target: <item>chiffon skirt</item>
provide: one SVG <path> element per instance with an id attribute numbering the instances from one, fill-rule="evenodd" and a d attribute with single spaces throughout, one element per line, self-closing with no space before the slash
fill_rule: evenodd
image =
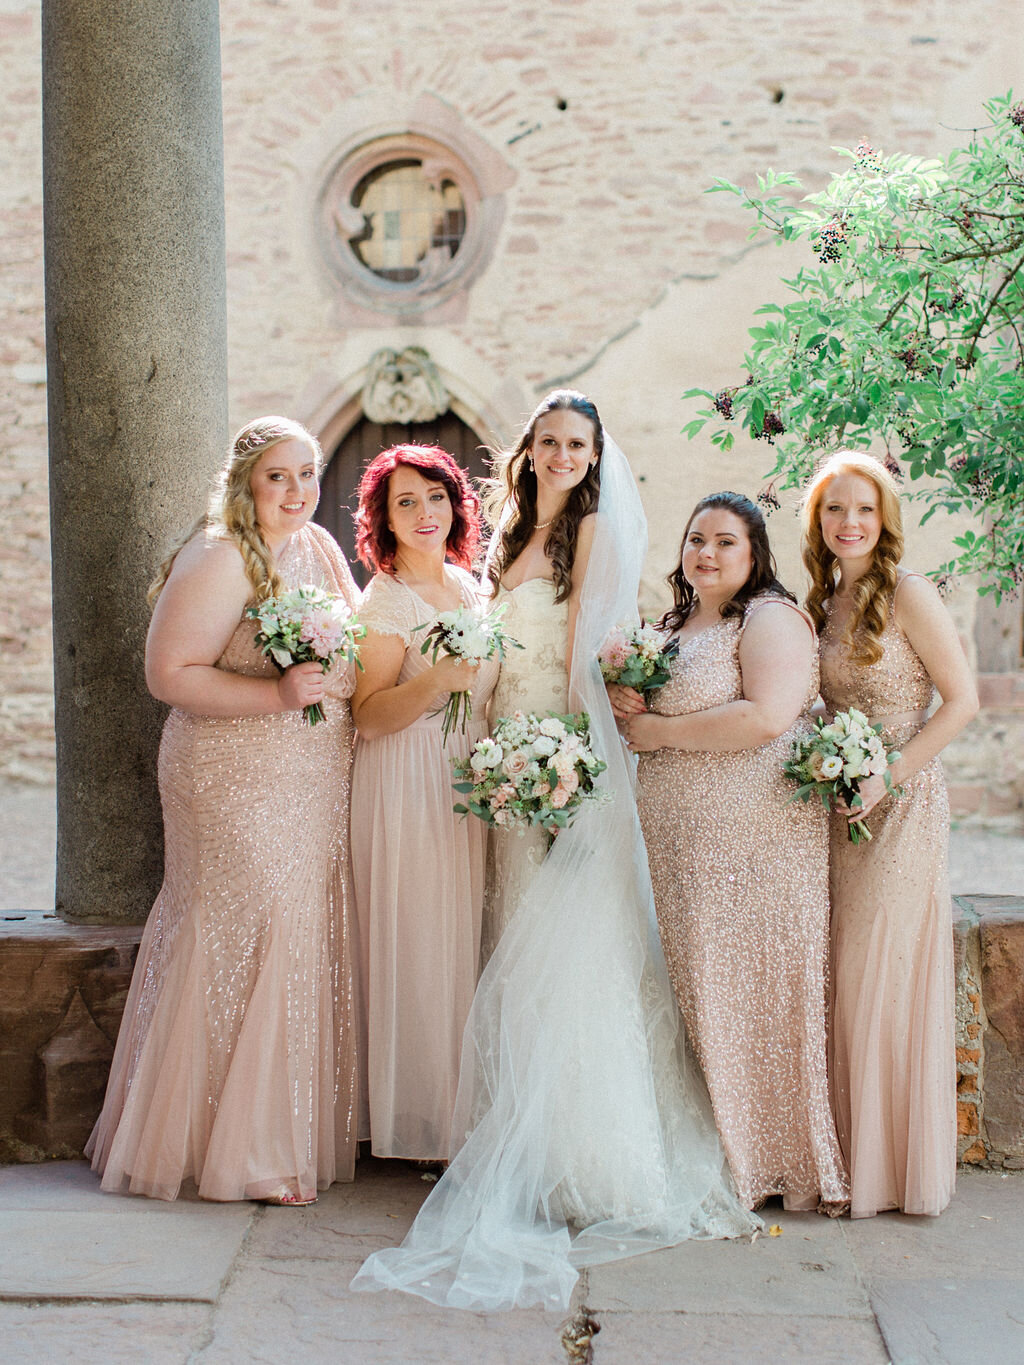
<path id="1" fill-rule="evenodd" d="M 956 1122 L 953 943 L 947 868 L 949 807 L 940 765 L 936 759 L 906 785 L 902 798 L 886 798 L 866 820 L 874 840 L 856 847 L 848 840 L 843 819 L 831 817 L 832 942 L 833 946 L 831 1074 L 838 1133 L 851 1170 L 852 1217 L 864 1217 L 892 1207 L 914 1214 L 937 1214 L 950 1202 L 955 1182 Z"/>

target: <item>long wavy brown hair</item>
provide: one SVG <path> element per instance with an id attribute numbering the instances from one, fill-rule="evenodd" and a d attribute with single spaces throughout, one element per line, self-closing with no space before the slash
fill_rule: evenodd
<path id="1" fill-rule="evenodd" d="M 756 596 L 765 593 L 774 593 L 796 603 L 796 598 L 778 579 L 775 559 L 771 551 L 764 517 L 757 505 L 743 495 L 728 490 L 705 496 L 694 508 L 687 523 L 681 540 L 679 562 L 667 579 L 673 595 L 673 605 L 657 623 L 659 630 L 670 632 L 680 629 L 692 613 L 696 595 L 693 587 L 683 574 L 682 556 L 693 521 L 703 511 L 711 509 L 725 510 L 735 515 L 745 524 L 751 548 L 752 562 L 748 578 L 733 598 L 721 605 L 719 613 L 723 619 L 743 615 L 749 602 Z"/>
<path id="2" fill-rule="evenodd" d="M 266 451 L 284 441 L 299 440 L 309 447 L 319 479 L 324 463 L 323 453 L 317 439 L 301 424 L 289 418 L 272 415 L 254 419 L 241 428 L 232 439 L 224 465 L 217 477 L 207 509 L 174 544 L 160 566 L 147 594 L 149 604 L 154 605 L 166 582 L 178 553 L 193 536 L 202 530 L 233 540 L 243 557 L 246 572 L 256 600 L 278 595 L 283 589 L 273 555 L 258 525 L 250 483 L 253 470 Z"/>
<path id="3" fill-rule="evenodd" d="M 556 602 L 563 602 L 570 595 L 579 526 L 583 518 L 597 509 L 600 487 L 600 458 L 603 451 L 603 428 L 597 408 L 591 400 L 576 390 L 564 389 L 550 392 L 533 412 L 514 447 L 496 455 L 493 465 L 494 477 L 486 483 L 485 508 L 488 519 L 498 530 L 498 545 L 488 564 L 488 577 L 496 589 L 506 570 L 525 548 L 537 525 L 537 478 L 531 467 L 530 456 L 538 420 L 550 412 L 562 409 L 581 413 L 593 426 L 596 463 L 588 468 L 584 479 L 572 489 L 564 507 L 549 529 L 543 551 L 552 563 Z"/>
<path id="4" fill-rule="evenodd" d="M 882 527 L 869 570 L 855 583 L 852 609 L 843 636 L 855 663 L 866 666 L 877 662 L 884 654 L 880 639 L 887 625 L 898 580 L 898 567 L 905 549 L 899 489 L 891 473 L 881 462 L 862 452 L 840 449 L 820 466 L 806 489 L 802 506 L 802 559 L 812 582 L 805 604 L 820 635 L 826 622 L 825 603 L 835 592 L 839 560 L 826 546 L 821 529 L 820 509 L 831 480 L 843 473 L 867 478 L 878 491 Z"/>

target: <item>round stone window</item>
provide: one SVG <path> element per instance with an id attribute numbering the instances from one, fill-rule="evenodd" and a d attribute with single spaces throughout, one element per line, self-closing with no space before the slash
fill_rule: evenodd
<path id="1" fill-rule="evenodd" d="M 481 213 L 481 195 L 475 179 L 464 161 L 452 150 L 427 137 L 409 134 L 373 140 L 343 157 L 327 179 L 321 199 L 321 223 L 328 259 L 345 292 L 368 308 L 393 312 L 424 311 L 463 286 L 484 256 L 486 214 Z"/>

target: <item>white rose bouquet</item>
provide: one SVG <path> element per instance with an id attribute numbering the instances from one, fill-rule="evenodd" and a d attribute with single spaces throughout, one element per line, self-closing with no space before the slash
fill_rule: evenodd
<path id="1" fill-rule="evenodd" d="M 441 613 L 433 624 L 427 623 L 414 627 L 414 631 L 426 630 L 426 636 L 421 647 L 421 655 L 432 651 L 432 662 L 436 663 L 439 652 L 443 651 L 475 666 L 494 657 L 503 662 L 508 648 L 524 648 L 521 644 L 504 631 L 500 621 L 506 609 L 504 604 L 488 614 L 464 607 Z M 469 691 L 452 692 L 443 709 L 442 733 L 445 742 L 456 725 L 464 732 L 473 710 Z"/>
<path id="2" fill-rule="evenodd" d="M 457 814 L 473 814 L 493 826 L 523 834 L 530 827 L 541 826 L 552 839 L 558 830 L 566 828 L 586 801 L 608 800 L 608 793 L 595 787 L 595 779 L 607 766 L 590 748 L 589 716 L 585 713 L 538 716 L 517 711 L 511 717 L 499 719 L 492 735 L 478 741 L 467 759 L 454 761 L 455 790 L 467 797 L 466 803 L 453 806 Z"/>
<path id="3" fill-rule="evenodd" d="M 319 663 L 323 672 L 328 672 L 336 658 L 343 655 L 348 663 L 355 661 L 359 668 L 358 642 L 366 632 L 343 598 L 311 585 L 304 585 L 272 598 L 268 598 L 246 609 L 245 615 L 259 622 L 254 642 L 282 673 L 291 665 L 309 662 Z M 303 707 L 303 720 L 313 726 L 326 718 L 321 702 Z"/>
<path id="4" fill-rule="evenodd" d="M 642 693 L 660 688 L 670 679 L 669 662 L 678 652 L 678 640 L 666 644 L 664 636 L 653 626 L 642 621 L 638 624 L 616 626 L 609 634 L 598 653 L 598 659 L 604 681 L 630 687 Z"/>
<path id="5" fill-rule="evenodd" d="M 798 786 L 793 798 L 807 802 L 816 792 L 827 809 L 833 809 L 840 800 L 853 811 L 863 804 L 858 788 L 860 779 L 875 775 L 884 776 L 887 789 L 899 796 L 901 789 L 893 786 L 889 769 L 901 756 L 898 750 L 887 750 L 881 736 L 882 726 L 871 724 L 862 712 L 853 708 L 845 712 L 838 712 L 829 723 L 818 716 L 811 732 L 794 741 L 783 770 Z M 855 844 L 872 839 L 872 834 L 861 819 L 848 823 L 848 837 Z"/>

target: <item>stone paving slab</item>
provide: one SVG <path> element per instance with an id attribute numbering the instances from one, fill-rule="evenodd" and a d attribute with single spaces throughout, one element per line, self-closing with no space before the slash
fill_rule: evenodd
<path id="1" fill-rule="evenodd" d="M 56 1212 L 36 1210 L 0 1213 L 0 1298 L 137 1299 L 216 1301 L 239 1248 L 251 1215 L 247 1205 L 229 1211 L 232 1216 L 209 1219 L 206 1209 L 184 1206 L 154 1226 L 154 1219 L 119 1213 Z"/>
<path id="2" fill-rule="evenodd" d="M 590 1269 L 587 1305 L 593 1312 L 616 1311 L 680 1312 L 711 1315 L 732 1313 L 777 1316 L 806 1314 L 810 1310 L 823 1317 L 871 1318 L 870 1306 L 856 1264 L 832 1220 L 815 1213 L 791 1213 L 770 1206 L 763 1214 L 767 1225 L 781 1228 L 779 1236 L 760 1235 L 753 1243 L 743 1240 L 711 1242 L 699 1241 Z"/>
<path id="3" fill-rule="evenodd" d="M 454 1361 L 483 1365 L 567 1365 L 558 1337 L 563 1315 L 549 1315 L 538 1309 L 488 1315 L 440 1308 L 407 1294 L 350 1292 L 348 1285 L 362 1258 L 327 1260 L 278 1259 L 254 1260 L 245 1255 L 223 1295 L 210 1340 L 193 1358 L 197 1365 L 279 1365 L 286 1361 L 330 1361 L 334 1365 L 451 1365 Z"/>
<path id="4" fill-rule="evenodd" d="M 889 1354 L 874 1322 L 751 1314 L 611 1313 L 600 1315 L 601 1331 L 593 1339 L 594 1365 L 667 1365 L 671 1362 L 706 1362 L 710 1365 L 844 1365 L 888 1365 Z"/>
<path id="5" fill-rule="evenodd" d="M 1024 1284 L 1002 1278 L 947 1276 L 941 1279 L 908 1279 L 881 1281 L 871 1287 L 871 1302 L 893 1365 L 961 1365 L 968 1361 L 984 1361 L 986 1365 L 1019 1365 L 1024 1359 Z"/>
<path id="6" fill-rule="evenodd" d="M 102 1193 L 97 1177 L 83 1161 L 0 1168 L 0 1299 L 25 1298 L 84 1299 L 96 1298 L 216 1301 L 255 1212 L 251 1204 L 214 1204 L 185 1199 L 169 1202 Z"/>
<path id="7" fill-rule="evenodd" d="M 26 1304 L 0 1303 L 0 1360 L 6 1365 L 122 1365 L 187 1365 L 195 1346 L 203 1342 L 213 1310 L 209 1304 L 147 1303 L 100 1303 Z"/>

